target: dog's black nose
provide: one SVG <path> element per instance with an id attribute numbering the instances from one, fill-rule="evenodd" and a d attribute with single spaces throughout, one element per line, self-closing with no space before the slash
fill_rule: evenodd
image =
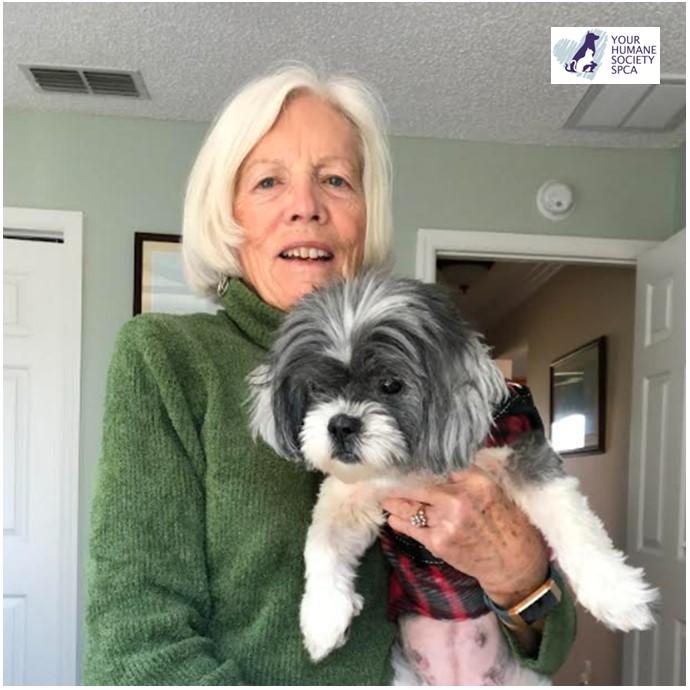
<path id="1" fill-rule="evenodd" d="M 344 414 L 338 414 L 331 418 L 328 424 L 328 430 L 331 436 L 339 443 L 341 443 L 358 432 L 362 428 L 362 423 L 360 419 Z"/>

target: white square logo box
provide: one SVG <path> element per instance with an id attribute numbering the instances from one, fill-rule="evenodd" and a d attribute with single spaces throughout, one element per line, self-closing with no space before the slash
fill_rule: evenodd
<path id="1" fill-rule="evenodd" d="M 551 84 L 660 84 L 660 27 L 614 27 L 551 27 Z"/>

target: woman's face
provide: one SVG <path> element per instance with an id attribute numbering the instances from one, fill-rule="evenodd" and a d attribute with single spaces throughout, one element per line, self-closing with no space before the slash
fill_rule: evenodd
<path id="1" fill-rule="evenodd" d="M 366 223 L 365 199 L 362 187 L 358 137 L 352 124 L 332 107 L 313 95 L 303 94 L 290 101 L 272 128 L 257 144 L 242 163 L 237 180 L 233 206 L 234 217 L 244 230 L 244 242 L 237 252 L 244 277 L 264 301 L 286 311 L 306 293 L 327 283 L 332 277 L 351 277 L 362 263 Z"/>

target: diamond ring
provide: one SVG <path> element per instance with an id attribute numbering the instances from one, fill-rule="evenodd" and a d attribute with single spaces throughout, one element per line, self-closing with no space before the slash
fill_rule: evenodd
<path id="1" fill-rule="evenodd" d="M 427 516 L 423 505 L 421 505 L 416 512 L 410 519 L 411 524 L 416 527 L 424 528 L 428 527 Z"/>

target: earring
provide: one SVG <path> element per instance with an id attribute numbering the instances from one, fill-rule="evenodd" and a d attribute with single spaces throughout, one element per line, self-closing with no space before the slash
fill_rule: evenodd
<path id="1" fill-rule="evenodd" d="M 219 280 L 217 286 L 216 290 L 218 298 L 222 298 L 225 293 L 227 289 L 229 280 L 227 275 L 222 275 Z"/>

